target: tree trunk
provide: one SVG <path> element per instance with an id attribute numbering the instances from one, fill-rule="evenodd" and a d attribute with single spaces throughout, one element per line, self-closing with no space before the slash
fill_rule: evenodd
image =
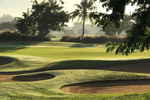
<path id="1" fill-rule="evenodd" d="M 120 35 L 122 32 L 122 30 L 118 29 L 118 37 L 120 37 Z"/>
<path id="2" fill-rule="evenodd" d="M 85 19 L 84 17 L 83 22 L 82 33 L 83 37 L 84 36 L 85 30 Z"/>
<path id="3" fill-rule="evenodd" d="M 118 38 L 120 34 L 119 28 L 118 29 Z"/>

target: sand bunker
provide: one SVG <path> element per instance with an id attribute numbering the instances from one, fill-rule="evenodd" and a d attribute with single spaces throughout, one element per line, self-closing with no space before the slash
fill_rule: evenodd
<path id="1" fill-rule="evenodd" d="M 16 75 L 0 75 L 0 82 L 17 82 L 11 79 Z"/>
<path id="2" fill-rule="evenodd" d="M 51 79 L 55 77 L 54 75 L 48 74 L 42 74 L 36 75 L 24 76 L 26 75 L 22 76 L 12 75 L 12 72 L 11 75 L 0 75 L 0 82 L 24 82 L 37 81 Z"/>
<path id="3" fill-rule="evenodd" d="M 56 77 L 50 74 L 38 74 L 40 75 L 35 75 L 25 76 L 27 75 L 21 76 L 14 76 L 12 79 L 12 80 L 17 81 L 24 81 L 22 82 L 29 81 L 37 81 L 51 79 L 53 78 Z"/>
<path id="4" fill-rule="evenodd" d="M 143 92 L 149 92 L 150 90 L 150 80 L 123 80 L 121 81 L 111 81 L 95 82 L 91 82 L 76 84 L 74 84 L 62 87 L 61 90 L 65 92 L 79 94 L 103 94 L 120 93 L 126 93 Z M 139 73 L 150 74 L 150 62 L 146 62 L 148 63 L 142 63 L 130 64 L 118 66 L 105 67 L 99 69 L 101 70 L 118 71 L 126 72 Z"/>
<path id="5" fill-rule="evenodd" d="M 48 74 L 44 73 L 43 73 L 35 75 L 23 75 L 25 76 L 21 75 L 23 76 L 17 76 L 20 74 L 24 74 L 29 72 L 21 72 L 23 73 L 19 72 L 18 73 L 16 72 L 17 73 L 9 72 L 0 72 L 0 82 L 22 82 L 37 81 L 50 79 L 55 77 L 56 76 L 46 73 Z M 4 65 L 10 63 L 9 60 L 1 58 L 0 59 L 0 65 Z"/>
<path id="6" fill-rule="evenodd" d="M 82 94 L 104 94 L 119 93 L 126 93 L 141 92 L 146 92 L 150 91 L 150 80 L 126 80 L 122 81 L 111 81 L 95 82 L 83 83 L 71 85 L 65 86 L 60 89 L 62 90 L 69 93 Z"/>

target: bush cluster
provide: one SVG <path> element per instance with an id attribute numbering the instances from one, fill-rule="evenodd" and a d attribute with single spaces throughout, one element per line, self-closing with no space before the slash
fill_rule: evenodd
<path id="1" fill-rule="evenodd" d="M 120 37 L 112 36 L 114 37 L 110 36 L 102 35 L 104 36 L 84 36 L 82 39 L 82 43 L 99 43 L 103 44 L 109 41 L 113 42 L 122 43 L 125 41 L 126 37 Z M 81 42 L 80 37 L 81 36 L 63 36 L 60 40 L 60 41 L 67 42 Z"/>
<path id="2" fill-rule="evenodd" d="M 14 32 L 13 32 L 9 30 L 2 30 L 4 31 L 0 31 L 0 41 L 51 41 L 51 38 L 49 37 L 44 37 L 29 35 L 24 35 Z"/>

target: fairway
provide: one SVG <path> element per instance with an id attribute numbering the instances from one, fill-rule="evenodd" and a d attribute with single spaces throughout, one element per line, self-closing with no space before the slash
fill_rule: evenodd
<path id="1" fill-rule="evenodd" d="M 132 100 L 132 96 L 135 98 L 144 98 L 145 96 L 150 97 L 149 90 L 149 82 L 150 78 L 149 71 L 149 56 L 150 56 L 148 51 L 142 52 L 144 53 L 138 52 L 126 56 L 120 54 L 115 56 L 114 52 L 110 53 L 106 53 L 104 45 L 98 44 L 89 44 L 71 43 L 51 42 L 36 42 L 32 43 L 28 42 L 27 43 L 21 42 L 17 42 L 13 43 L 4 43 L 0 44 L 0 55 L 11 57 L 8 59 L 15 59 L 14 61 L 7 64 L 5 63 L 0 66 L 0 91 L 0 99 L 4 98 L 7 100 L 13 99 L 16 100 L 29 100 L 31 99 L 42 100 L 87 100 L 90 98 L 92 100 L 125 100 L 128 98 Z M 119 87 L 121 81 L 126 81 L 127 84 L 123 83 L 129 86 L 134 85 L 134 87 L 139 87 L 141 91 L 128 91 L 128 89 Z M 98 92 L 100 90 L 95 90 L 92 88 L 99 89 L 105 90 L 104 91 Z M 77 89 L 83 89 L 79 92 L 73 90 Z M 100 84 L 101 87 L 97 87 L 96 84 Z M 114 89 L 118 89 L 119 92 L 115 92 Z M 124 89 L 127 92 L 120 92 Z M 133 84 L 128 84 L 129 82 L 130 80 Z M 69 88 L 65 86 L 69 86 L 74 88 Z M 83 88 L 75 88 L 77 86 Z M 113 81 L 115 85 L 111 84 Z M 105 89 L 103 85 L 108 89 Z M 138 90 L 133 88 L 132 90 Z M 1 57 L 4 58 L 9 58 L 5 57 Z M 102 82 L 107 82 L 107 84 L 105 83 Z M 96 83 L 94 86 L 94 82 Z M 86 85 L 85 87 L 84 82 Z M 98 95 L 91 95 L 96 94 Z"/>

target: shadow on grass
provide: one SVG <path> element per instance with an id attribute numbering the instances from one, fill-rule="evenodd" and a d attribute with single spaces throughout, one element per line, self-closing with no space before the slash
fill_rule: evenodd
<path id="1" fill-rule="evenodd" d="M 0 47 L 0 52 L 2 53 L 6 53 L 16 51 L 18 50 L 28 48 L 26 47 L 21 47 L 23 46 L 19 47 L 20 46 L 16 47 L 18 46 L 14 47 Z"/>
<path id="2" fill-rule="evenodd" d="M 112 61 L 96 60 L 77 60 L 67 61 L 63 61 L 52 63 L 46 66 L 39 70 L 58 70 L 75 69 L 96 69 L 101 70 L 118 71 L 128 72 L 141 73 L 150 73 L 150 66 L 149 68 L 150 62 L 149 64 L 150 60 L 150 59 L 143 59 L 139 60 L 122 60 Z"/>
<path id="3" fill-rule="evenodd" d="M 20 49 L 24 49 L 28 47 L 26 46 L 36 45 L 42 42 L 38 41 L 36 42 L 34 41 L 7 41 L 3 42 L 5 41 L 0 41 L 0 52 L 4 53 L 7 52 L 12 52 Z"/>
<path id="4" fill-rule="evenodd" d="M 86 43 L 77 43 L 79 44 L 74 44 L 69 47 L 73 47 L 80 48 L 82 47 L 83 48 L 90 47 L 94 47 L 102 44 L 94 44 L 90 43 L 92 44 Z"/>
<path id="5" fill-rule="evenodd" d="M 31 45 L 35 45 L 41 43 L 43 41 L 0 41 L 0 45 L 27 45 L 27 46 Z"/>
<path id="6" fill-rule="evenodd" d="M 140 60 L 118 60 L 113 61 L 97 60 L 72 60 L 56 62 L 51 63 L 41 68 L 32 70 L 11 72 L 0 72 L 0 74 L 12 74 L 16 73 L 14 74 L 26 73 L 39 72 L 51 70 L 64 70 L 79 69 L 83 69 L 100 70 L 117 71 L 127 72 L 142 73 L 150 73 L 150 69 L 149 65 L 150 59 L 142 59 Z"/>

